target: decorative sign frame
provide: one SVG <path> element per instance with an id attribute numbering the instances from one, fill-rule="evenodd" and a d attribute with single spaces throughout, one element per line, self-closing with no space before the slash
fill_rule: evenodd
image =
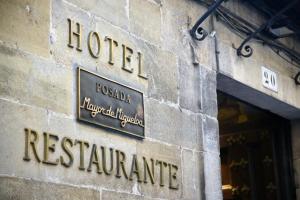
<path id="1" fill-rule="evenodd" d="M 77 90 L 78 98 L 77 102 L 78 116 L 78 120 L 87 122 L 107 128 L 111 129 L 140 138 L 144 138 L 145 131 L 144 108 L 144 100 L 143 93 L 137 90 L 89 71 L 79 67 L 77 71 L 78 78 L 77 79 Z"/>

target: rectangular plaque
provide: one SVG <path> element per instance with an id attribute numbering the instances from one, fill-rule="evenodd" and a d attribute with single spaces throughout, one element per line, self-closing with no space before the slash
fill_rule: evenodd
<path id="1" fill-rule="evenodd" d="M 81 68 L 78 68 L 78 119 L 107 128 L 113 129 L 121 132 L 139 137 L 144 138 L 144 131 L 145 127 L 144 120 L 144 112 L 143 93 L 137 90 L 98 75 Z"/>

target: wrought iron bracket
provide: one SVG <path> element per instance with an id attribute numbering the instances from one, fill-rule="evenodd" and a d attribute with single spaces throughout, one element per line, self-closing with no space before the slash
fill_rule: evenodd
<path id="1" fill-rule="evenodd" d="M 253 38 L 264 30 L 271 27 L 278 18 L 284 13 L 297 3 L 300 0 L 294 0 L 273 16 L 265 23 L 262 25 L 256 30 L 249 35 L 241 44 L 237 49 L 237 54 L 238 56 L 249 57 L 253 54 L 253 50 L 251 46 L 245 44 L 248 42 Z"/>
<path id="2" fill-rule="evenodd" d="M 221 3 L 225 1 L 226 0 L 216 0 L 213 4 L 209 6 L 208 10 L 203 14 L 195 24 L 190 31 L 191 37 L 199 41 L 201 41 L 205 39 L 207 37 L 208 33 L 205 29 L 200 26 L 205 19 L 213 13 L 221 4 Z"/>
<path id="3" fill-rule="evenodd" d="M 300 85 L 300 72 L 298 72 L 295 77 L 295 79 L 294 77 L 295 83 L 296 85 Z"/>

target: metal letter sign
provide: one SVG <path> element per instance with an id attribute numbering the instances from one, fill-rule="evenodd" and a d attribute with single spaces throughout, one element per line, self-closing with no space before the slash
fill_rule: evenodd
<path id="1" fill-rule="evenodd" d="M 144 131 L 145 127 L 144 118 L 144 112 L 143 93 L 131 88 L 93 73 L 81 68 L 78 68 L 78 119 L 87 122 L 98 125 L 142 138 L 144 138 Z"/>

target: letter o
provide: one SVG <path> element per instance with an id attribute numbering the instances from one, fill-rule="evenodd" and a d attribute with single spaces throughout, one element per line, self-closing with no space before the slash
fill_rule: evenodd
<path id="1" fill-rule="evenodd" d="M 88 36 L 88 49 L 92 57 L 97 58 L 99 57 L 101 49 L 101 45 L 100 38 L 99 34 L 97 32 L 91 31 Z M 93 52 L 92 45 L 92 40 L 93 36 L 95 36 L 97 44 L 97 49 L 98 49 L 96 53 Z"/>
<path id="2" fill-rule="evenodd" d="M 102 92 L 105 96 L 106 95 L 108 94 L 108 90 L 107 86 L 104 85 L 102 88 Z"/>

